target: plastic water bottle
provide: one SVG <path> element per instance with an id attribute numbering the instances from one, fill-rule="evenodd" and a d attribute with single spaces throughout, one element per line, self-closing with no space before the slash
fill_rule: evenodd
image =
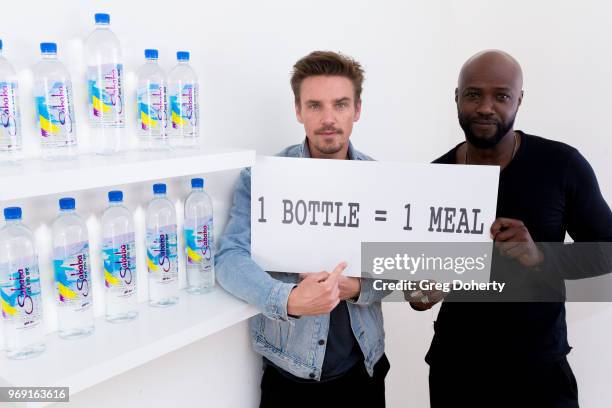
<path id="1" fill-rule="evenodd" d="M 57 58 L 57 45 L 53 43 L 40 43 L 42 58 L 33 68 L 34 80 L 34 91 L 36 110 L 36 116 L 41 138 L 42 157 L 46 159 L 55 159 L 72 157 L 76 154 L 77 142 L 75 119 L 73 105 L 72 85 L 69 72 L 66 68 Z"/>
<path id="2" fill-rule="evenodd" d="M 171 201 L 166 198 L 166 184 L 153 184 L 154 198 L 149 202 L 146 212 L 146 227 L 147 255 L 146 260 L 148 269 L 149 295 L 149 305 L 154 306 L 169 306 L 178 302 L 178 270 L 176 214 L 174 206 Z"/>
<path id="3" fill-rule="evenodd" d="M 58 310 L 58 331 L 60 338 L 71 339 L 87 336 L 94 332 L 93 295 L 88 234 L 87 227 L 83 219 L 75 213 L 75 198 L 61 198 L 59 202 L 60 212 L 52 227 L 53 249 L 53 260 Z"/>
<path id="4" fill-rule="evenodd" d="M 22 133 L 18 97 L 18 84 L 16 72 L 8 60 L 2 56 L 3 46 L 2 40 L 0 38 L 0 161 L 7 160 L 14 160 L 18 159 L 22 148 Z"/>
<path id="5" fill-rule="evenodd" d="M 145 149 L 163 149 L 168 147 L 168 143 L 166 131 L 167 125 L 167 96 L 166 98 L 167 86 L 166 77 L 164 72 L 157 62 L 158 58 L 158 50 L 152 49 L 146 49 L 145 54 L 146 62 L 138 71 L 137 101 L 138 105 L 138 129 L 140 146 Z"/>
<path id="6" fill-rule="evenodd" d="M 204 293 L 209 291 L 215 286 L 214 261 L 213 218 L 213 206 L 210 196 L 204 190 L 204 179 L 194 177 L 191 181 L 192 191 L 185 201 L 184 213 L 185 217 L 184 226 L 187 264 L 187 292 L 194 294 Z"/>
<path id="7" fill-rule="evenodd" d="M 102 250 L 105 286 L 106 314 L 106 319 L 111 322 L 121 322 L 131 320 L 138 316 L 136 286 L 137 278 L 135 237 L 133 216 L 129 209 L 123 205 L 123 193 L 119 191 L 112 191 L 108 193 L 109 205 L 102 215 Z"/>
<path id="8" fill-rule="evenodd" d="M 0 231 L 0 300 L 4 325 L 5 349 L 8 358 L 21 359 L 38 355 L 45 350 L 41 288 L 37 257 L 34 244 L 34 238 L 32 232 L 21 223 L 22 215 L 21 208 L 17 207 L 4 208 L 5 225 Z"/>
<path id="9" fill-rule="evenodd" d="M 171 122 L 171 126 L 169 126 L 169 136 L 170 144 L 177 147 L 198 145 L 199 141 L 199 85 L 197 76 L 195 72 L 189 64 L 190 54 L 185 51 L 179 51 L 177 54 L 178 65 L 171 70 L 168 75 L 168 86 Z"/>
<path id="10" fill-rule="evenodd" d="M 86 41 L 87 80 L 88 92 L 88 116 L 92 131 L 93 144 L 96 152 L 100 154 L 109 154 L 116 153 L 122 150 L 124 146 L 122 138 L 124 134 L 123 130 L 125 126 L 124 71 L 120 43 L 117 37 L 110 29 L 110 14 L 97 13 L 95 17 L 96 28 L 89 36 Z"/>

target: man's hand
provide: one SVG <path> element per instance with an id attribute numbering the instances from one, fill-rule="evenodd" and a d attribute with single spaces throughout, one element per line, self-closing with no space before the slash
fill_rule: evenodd
<path id="1" fill-rule="evenodd" d="M 360 293 L 361 289 L 361 279 L 356 277 L 352 277 L 340 276 L 338 280 L 338 285 L 340 292 L 340 299 L 343 300 L 353 299 L 358 297 Z"/>
<path id="2" fill-rule="evenodd" d="M 424 311 L 429 309 L 442 300 L 449 293 L 444 291 L 433 289 L 435 290 L 418 290 L 410 292 L 404 290 L 404 296 L 405 300 L 409 302 L 412 308 L 418 311 Z"/>
<path id="3" fill-rule="evenodd" d="M 519 220 L 506 218 L 497 218 L 491 227 L 490 232 L 496 246 L 502 255 L 515 259 L 524 266 L 529 267 L 535 267 L 542 263 L 544 259 L 544 253 L 537 247 L 523 222 Z"/>
<path id="4" fill-rule="evenodd" d="M 296 316 L 309 315 L 317 315 L 329 313 L 337 306 L 340 301 L 340 294 L 339 281 L 342 273 L 347 266 L 346 262 L 342 262 L 330 273 L 325 271 L 316 273 L 307 274 L 303 280 L 290 292 L 287 305 L 287 310 L 288 314 Z"/>

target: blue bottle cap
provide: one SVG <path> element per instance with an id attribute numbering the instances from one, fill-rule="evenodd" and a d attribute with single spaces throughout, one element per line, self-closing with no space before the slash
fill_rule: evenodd
<path id="1" fill-rule="evenodd" d="M 59 206 L 61 210 L 74 210 L 75 208 L 75 199 L 71 197 L 64 197 L 59 200 Z"/>
<path id="2" fill-rule="evenodd" d="M 0 41 L 0 52 L 3 48 L 3 43 L 1 38 Z"/>
<path id="3" fill-rule="evenodd" d="M 158 50 L 156 49 L 145 49 L 145 58 L 148 59 L 152 59 L 157 60 L 158 58 Z"/>
<path id="4" fill-rule="evenodd" d="M 204 179 L 202 178 L 195 178 L 191 179 L 191 184 L 192 188 L 203 188 L 204 186 Z"/>
<path id="5" fill-rule="evenodd" d="M 153 185 L 153 190 L 154 194 L 166 194 L 166 184 L 160 183 L 158 183 Z"/>
<path id="6" fill-rule="evenodd" d="M 122 191 L 118 191 L 117 190 L 113 191 L 110 191 L 108 194 L 108 198 L 110 202 L 122 202 L 123 200 L 123 195 Z"/>
<path id="7" fill-rule="evenodd" d="M 42 42 L 44 43 L 40 43 L 40 49 L 42 53 L 51 54 L 56 54 L 57 52 L 57 45 L 56 43 L 48 42 Z"/>
<path id="8" fill-rule="evenodd" d="M 190 53 L 186 51 L 178 51 L 177 54 L 177 60 L 180 61 L 189 61 L 190 57 Z"/>
<path id="9" fill-rule="evenodd" d="M 22 217 L 22 211 L 20 207 L 8 207 L 4 209 L 4 214 L 5 220 L 20 220 Z"/>
<path id="10" fill-rule="evenodd" d="M 98 24 L 110 24 L 110 15 L 106 13 L 96 13 L 95 16 L 95 23 Z"/>

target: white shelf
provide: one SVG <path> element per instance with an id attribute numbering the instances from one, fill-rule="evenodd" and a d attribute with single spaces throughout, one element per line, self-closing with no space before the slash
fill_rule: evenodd
<path id="1" fill-rule="evenodd" d="M 139 305 L 139 317 L 131 322 L 114 324 L 106 322 L 103 317 L 97 319 L 94 335 L 77 340 L 64 340 L 59 338 L 56 333 L 49 334 L 46 339 L 46 352 L 32 359 L 15 361 L 0 356 L 0 386 L 69 386 L 71 396 L 85 389 L 224 329 L 258 314 L 257 309 L 230 295 L 222 289 L 218 287 L 210 293 L 202 295 L 191 295 L 181 291 L 179 304 L 165 308 L 151 308 L 145 303 Z M 34 406 L 43 406 L 49 404 L 39 403 Z"/>
<path id="2" fill-rule="evenodd" d="M 3 165 L 0 169 L 0 202 L 31 197 L 126 184 L 160 179 L 164 179 L 248 167 L 254 164 L 255 150 L 238 150 L 215 148 L 199 148 L 187 149 L 159 152 L 150 152 L 130 151 L 118 156 L 83 155 L 74 160 L 60 161 L 48 161 L 40 159 L 27 159 L 16 165 Z"/>

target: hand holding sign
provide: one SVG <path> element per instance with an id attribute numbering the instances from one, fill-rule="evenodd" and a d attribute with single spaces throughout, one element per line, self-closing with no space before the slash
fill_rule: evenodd
<path id="1" fill-rule="evenodd" d="M 424 290 L 408 291 L 404 291 L 404 296 L 405 300 L 409 302 L 412 308 L 418 311 L 423 311 L 427 310 L 431 308 L 436 304 L 444 299 L 449 293 L 436 289 L 431 290 Z M 436 281 L 428 281 L 434 283 Z"/>
<path id="2" fill-rule="evenodd" d="M 287 310 L 288 314 L 296 316 L 302 316 L 317 315 L 329 313 L 337 306 L 340 301 L 340 294 L 339 281 L 343 272 L 347 266 L 346 262 L 342 262 L 330 273 L 325 271 L 307 274 L 306 276 L 291 292 L 288 299 Z"/>
<path id="3" fill-rule="evenodd" d="M 361 289 L 361 279 L 354 277 L 349 277 L 343 275 L 339 277 L 338 284 L 340 292 L 340 299 L 343 300 L 354 299 L 358 297 L 360 293 Z"/>
<path id="4" fill-rule="evenodd" d="M 515 259 L 524 266 L 529 267 L 534 267 L 543 262 L 544 255 L 534 242 L 527 228 L 522 221 L 508 218 L 497 218 L 490 228 L 491 235 L 495 242 L 495 245 L 502 255 Z"/>

